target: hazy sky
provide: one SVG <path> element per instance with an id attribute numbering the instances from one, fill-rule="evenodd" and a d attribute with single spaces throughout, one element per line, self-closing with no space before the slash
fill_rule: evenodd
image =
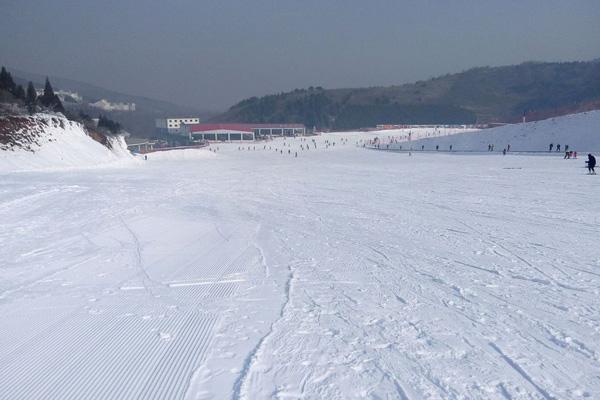
<path id="1" fill-rule="evenodd" d="M 473 66 L 511 64 L 529 60 L 550 61 L 588 60 L 600 57 L 600 0 L 417 0 L 407 1 L 349 0 L 345 1 L 177 0 L 0 0 L 0 64 L 33 72 L 71 78 L 127 93 L 142 95 L 207 109 L 223 109 L 244 98 L 311 86 L 331 88 L 399 84 L 466 69 Z"/>

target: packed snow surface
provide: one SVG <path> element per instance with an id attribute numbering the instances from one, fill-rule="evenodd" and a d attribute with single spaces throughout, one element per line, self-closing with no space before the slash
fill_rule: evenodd
<path id="1" fill-rule="evenodd" d="M 7 172 L 58 169 L 79 169 L 83 167 L 96 167 L 102 165 L 120 166 L 135 163 L 135 159 L 127 149 L 123 136 L 108 136 L 109 148 L 92 139 L 85 131 L 82 125 L 60 116 L 48 114 L 36 114 L 29 118 L 31 126 L 21 129 L 24 136 L 35 132 L 37 143 L 31 144 L 29 149 L 15 147 L 7 150 L 0 149 L 0 173 Z"/>
<path id="2" fill-rule="evenodd" d="M 556 151 L 557 145 L 561 144 L 561 150 L 565 152 L 565 145 L 569 145 L 569 149 L 581 153 L 592 151 L 596 152 L 600 151 L 600 110 L 552 118 L 540 121 L 516 124 L 448 136 L 422 139 L 412 143 L 413 149 L 420 149 L 423 144 L 426 150 L 432 150 L 437 146 L 442 150 L 448 150 L 451 144 L 454 151 L 487 151 L 489 144 L 494 145 L 494 150 L 501 151 L 509 145 L 512 151 L 549 151 L 549 145 L 553 143 L 553 150 Z"/>
<path id="3" fill-rule="evenodd" d="M 331 134 L 308 140 L 290 139 L 250 145 L 220 145 L 215 157 L 198 152 L 198 157 L 152 156 L 144 163 L 121 168 L 4 174 L 0 182 L 0 399 L 294 399 L 439 399 L 549 399 L 600 398 L 600 274 L 598 177 L 586 175 L 582 160 L 565 160 L 556 156 L 517 156 L 379 152 L 355 146 L 360 135 Z"/>

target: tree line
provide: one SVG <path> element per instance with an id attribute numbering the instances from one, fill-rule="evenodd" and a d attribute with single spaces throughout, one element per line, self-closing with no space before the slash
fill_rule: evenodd
<path id="1" fill-rule="evenodd" d="M 20 102 L 24 103 L 30 113 L 36 112 L 39 110 L 49 110 L 57 112 L 65 113 L 65 110 L 59 97 L 55 94 L 51 84 L 48 78 L 46 78 L 44 90 L 42 95 L 38 96 L 35 87 L 30 80 L 25 91 L 22 85 L 17 85 L 11 75 L 3 65 L 0 71 L 0 90 L 3 90 L 9 93 Z"/>

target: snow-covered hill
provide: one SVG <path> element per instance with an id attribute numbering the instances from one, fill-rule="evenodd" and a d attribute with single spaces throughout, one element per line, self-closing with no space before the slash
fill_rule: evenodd
<path id="1" fill-rule="evenodd" d="M 563 150 L 566 144 L 572 150 L 580 152 L 595 152 L 600 151 L 600 111 L 591 111 L 583 113 L 569 115 L 541 121 L 503 126 L 496 128 L 443 137 L 431 138 L 414 141 L 412 147 L 418 150 L 423 144 L 426 150 L 431 150 L 438 146 L 442 150 L 448 150 L 451 144 L 454 150 L 477 151 L 487 151 L 488 144 L 494 144 L 494 149 L 500 151 L 510 143 L 512 151 L 547 151 L 550 143 L 556 145 L 561 144 Z"/>
<path id="2" fill-rule="evenodd" d="M 106 146 L 100 143 L 89 136 L 82 125 L 58 115 L 46 114 L 37 114 L 32 116 L 14 117 L 5 117 L 0 119 L 0 172 L 6 172 L 66 168 L 76 168 L 135 162 L 134 158 L 128 150 L 123 136 L 112 136 L 106 138 Z"/>

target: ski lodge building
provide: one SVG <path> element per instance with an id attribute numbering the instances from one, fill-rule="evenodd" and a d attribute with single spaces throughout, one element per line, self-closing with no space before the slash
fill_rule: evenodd
<path id="1" fill-rule="evenodd" d="M 197 117 L 185 117 L 181 118 L 163 118 L 155 120 L 155 126 L 157 133 L 162 134 L 182 134 L 182 127 L 188 124 L 198 124 L 201 120 Z"/>
<path id="2" fill-rule="evenodd" d="M 232 123 L 217 123 L 213 124 L 207 123 L 198 124 L 182 124 L 180 130 L 181 134 L 186 135 L 192 140 L 223 141 L 253 141 L 257 139 L 278 136 L 297 136 L 306 134 L 306 129 L 304 125 L 300 124 L 254 124 Z"/>

